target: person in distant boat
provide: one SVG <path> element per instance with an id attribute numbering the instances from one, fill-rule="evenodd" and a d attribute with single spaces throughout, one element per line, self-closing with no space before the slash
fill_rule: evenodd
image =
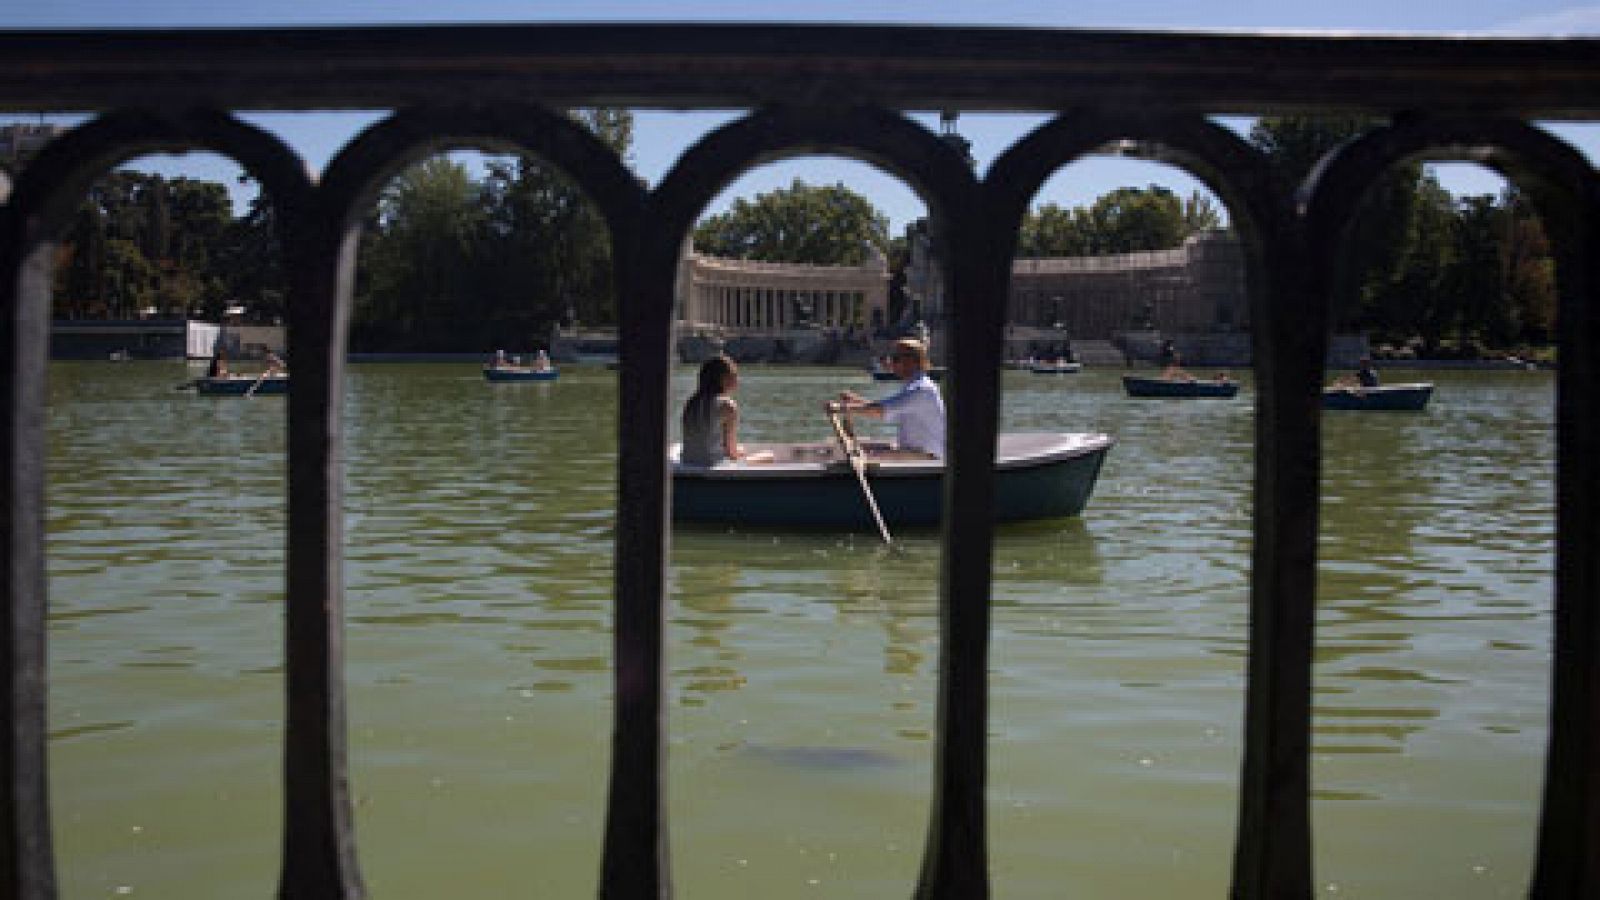
<path id="1" fill-rule="evenodd" d="M 1361 387 L 1368 388 L 1374 388 L 1380 386 L 1380 377 L 1370 357 L 1362 357 L 1355 376 Z"/>
<path id="2" fill-rule="evenodd" d="M 1163 341 L 1160 350 L 1160 359 L 1161 365 L 1165 368 L 1179 364 L 1179 354 L 1172 340 L 1168 339 Z"/>
<path id="3" fill-rule="evenodd" d="M 1169 381 L 1191 382 L 1196 380 L 1195 376 L 1183 369 L 1181 355 L 1169 340 L 1163 350 L 1163 358 L 1167 361 L 1160 378 Z"/>
<path id="4" fill-rule="evenodd" d="M 896 341 L 888 358 L 890 368 L 902 384 L 898 391 L 878 401 L 868 401 L 849 390 L 841 392 L 836 400 L 824 405 L 827 412 L 842 412 L 884 419 L 897 425 L 896 450 L 930 455 L 941 460 L 945 454 L 945 411 L 939 389 L 927 373 L 929 363 L 925 344 L 917 339 L 903 338 Z"/>
<path id="5" fill-rule="evenodd" d="M 1381 382 L 1379 375 L 1370 357 L 1363 356 L 1359 361 L 1357 370 L 1353 376 L 1343 376 L 1336 380 L 1333 386 L 1337 388 L 1348 389 L 1363 389 L 1379 387 Z"/>
<path id="6" fill-rule="evenodd" d="M 206 377 L 214 379 L 229 377 L 228 368 L 224 349 L 219 345 L 214 348 L 214 352 L 207 369 Z"/>
<path id="7" fill-rule="evenodd" d="M 499 369 L 508 367 L 509 363 L 504 349 L 497 349 L 489 367 L 495 369 Z"/>
<path id="8" fill-rule="evenodd" d="M 283 360 L 274 353 L 269 351 L 266 355 L 266 373 L 269 375 L 286 374 L 286 365 Z"/>
<path id="9" fill-rule="evenodd" d="M 543 349 L 539 349 L 536 354 L 533 365 L 533 368 L 537 371 L 549 371 L 551 367 L 551 362 L 547 352 Z"/>
<path id="10" fill-rule="evenodd" d="M 686 402 L 681 415 L 682 437 L 681 462 L 693 465 L 713 465 L 719 462 L 746 458 L 746 453 L 737 440 L 739 406 L 732 396 L 738 385 L 738 368 L 731 358 L 722 353 L 706 359 L 701 365 L 695 391 Z"/>

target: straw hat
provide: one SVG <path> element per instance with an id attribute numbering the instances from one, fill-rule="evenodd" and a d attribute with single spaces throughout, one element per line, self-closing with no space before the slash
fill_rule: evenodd
<path id="1" fill-rule="evenodd" d="M 908 354 L 914 357 L 922 368 L 926 368 L 928 364 L 927 348 L 922 341 L 911 338 L 896 339 L 891 348 L 891 356 L 902 354 Z"/>

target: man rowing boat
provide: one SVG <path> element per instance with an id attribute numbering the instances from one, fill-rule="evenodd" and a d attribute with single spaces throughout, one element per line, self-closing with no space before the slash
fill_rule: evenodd
<path id="1" fill-rule="evenodd" d="M 884 419 L 897 425 L 896 450 L 927 454 L 941 460 L 945 454 L 945 411 L 939 389 L 927 373 L 929 363 L 925 344 L 917 339 L 903 338 L 895 342 L 888 358 L 890 368 L 902 383 L 898 391 L 878 401 L 869 401 L 848 390 L 841 392 L 836 400 L 824 405 L 827 412 L 840 412 Z"/>

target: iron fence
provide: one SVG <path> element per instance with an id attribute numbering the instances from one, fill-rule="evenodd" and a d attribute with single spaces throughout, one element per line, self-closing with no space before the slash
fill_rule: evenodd
<path id="1" fill-rule="evenodd" d="M 721 188 L 752 165 L 818 151 L 864 160 L 906 180 L 945 229 L 954 372 L 947 509 L 990 507 L 1007 286 L 1018 224 L 1038 188 L 1058 167 L 1106 146 L 1183 166 L 1221 197 L 1243 242 L 1258 383 L 1244 749 L 1232 890 L 1239 898 L 1312 895 L 1308 760 L 1318 504 L 1320 388 L 1330 300 L 1359 198 L 1390 167 L 1420 158 L 1479 161 L 1532 196 L 1556 248 L 1559 298 L 1553 672 L 1549 748 L 1531 895 L 1568 898 L 1600 896 L 1600 466 L 1597 174 L 1579 152 L 1532 124 L 1541 119 L 1593 119 L 1600 110 L 1600 41 L 1154 33 L 846 26 L 623 25 L 37 32 L 0 32 L 0 111 L 91 111 L 93 118 L 53 141 L 13 183 L 0 213 L 3 397 L 4 739 L 0 746 L 0 891 L 13 898 L 56 895 L 46 778 L 45 711 L 44 398 L 53 250 L 90 183 L 119 162 L 154 151 L 202 148 L 236 159 L 272 196 L 282 227 L 296 373 L 289 403 L 285 783 L 281 897 L 362 897 L 347 781 L 342 645 L 342 384 L 357 240 L 364 212 L 385 180 L 412 160 L 452 147 L 512 148 L 545 158 L 576 180 L 605 213 L 622 307 L 615 561 L 614 732 L 600 891 L 607 898 L 671 894 L 665 783 L 663 636 L 670 501 L 666 462 L 674 275 L 684 234 Z M 985 790 L 992 528 L 981 516 L 948 516 L 942 530 L 939 696 L 931 818 L 917 897 L 987 897 Z M 593 105 L 750 111 L 694 145 L 653 189 L 559 110 Z M 1337 150 L 1301 185 L 1278 182 L 1259 153 L 1213 117 L 1287 113 L 1363 114 L 1385 122 Z M 393 109 L 394 113 L 347 144 L 315 181 L 286 143 L 233 117 L 239 110 Z M 1054 116 L 977 175 L 957 149 L 905 115 L 922 109 L 1045 112 Z"/>

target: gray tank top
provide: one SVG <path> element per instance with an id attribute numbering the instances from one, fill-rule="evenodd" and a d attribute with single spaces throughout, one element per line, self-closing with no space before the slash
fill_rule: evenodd
<path id="1" fill-rule="evenodd" d="M 712 404 L 708 404 L 705 415 L 689 417 L 683 424 L 683 437 L 680 461 L 693 465 L 711 465 L 726 459 L 723 443 L 723 421 L 737 415 L 737 403 L 728 395 L 719 395 Z"/>

